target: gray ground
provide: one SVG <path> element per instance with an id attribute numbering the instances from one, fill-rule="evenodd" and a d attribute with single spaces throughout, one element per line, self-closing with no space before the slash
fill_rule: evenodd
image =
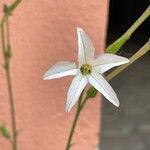
<path id="1" fill-rule="evenodd" d="M 101 137 L 101 150 L 150 150 L 150 52 L 133 64 L 126 70 L 124 71 L 110 82 L 112 86 L 116 92 L 119 98 L 121 105 L 119 108 L 117 108 L 111 104 L 111 103 L 104 99 L 103 105 Z M 124 52 L 125 57 L 126 52 Z M 127 54 L 128 56 L 131 54 Z"/>

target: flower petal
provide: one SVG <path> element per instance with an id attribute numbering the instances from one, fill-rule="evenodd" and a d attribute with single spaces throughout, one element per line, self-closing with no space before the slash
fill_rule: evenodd
<path id="1" fill-rule="evenodd" d="M 43 80 L 47 80 L 57 78 L 64 77 L 62 76 L 75 75 L 77 72 L 77 66 L 73 63 L 66 61 L 61 62 L 57 63 L 54 65 L 44 74 L 43 79 Z"/>
<path id="2" fill-rule="evenodd" d="M 68 113 L 75 104 L 78 100 L 80 96 L 80 95 L 88 82 L 88 81 L 86 76 L 82 76 L 82 74 L 80 73 L 77 75 L 76 75 L 71 84 L 69 88 L 67 100 L 66 107 L 66 111 L 68 111 Z"/>
<path id="3" fill-rule="evenodd" d="M 103 54 L 95 60 L 94 59 L 93 66 L 94 70 L 100 73 L 103 73 L 116 66 L 118 66 L 129 62 L 129 59 L 125 58 L 126 57 L 119 56 L 112 54 L 104 53 L 106 54 Z"/>
<path id="4" fill-rule="evenodd" d="M 83 29 L 78 27 L 77 29 L 78 39 L 78 61 L 80 65 L 85 64 L 94 59 L 94 53 L 95 49 L 92 42 L 88 36 Z"/>
<path id="5" fill-rule="evenodd" d="M 110 85 L 103 77 L 103 76 L 95 72 L 93 72 L 89 77 L 89 83 L 94 86 L 97 90 L 103 94 L 104 96 L 105 97 L 112 103 L 116 106 L 119 107 L 119 101 L 116 94 Z"/>

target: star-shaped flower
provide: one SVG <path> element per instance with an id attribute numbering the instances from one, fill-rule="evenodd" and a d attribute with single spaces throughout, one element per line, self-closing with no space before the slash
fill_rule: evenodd
<path id="1" fill-rule="evenodd" d="M 94 60 L 94 53 L 95 49 L 92 42 L 88 36 L 84 31 L 83 29 L 79 28 L 77 28 L 78 42 L 78 65 L 77 67 L 75 63 L 68 62 L 70 61 L 65 61 L 57 63 L 54 65 L 44 74 L 43 79 L 46 80 L 72 75 L 76 75 L 75 76 L 69 88 L 68 93 L 66 107 L 66 111 L 70 111 L 73 106 L 75 105 L 79 98 L 81 93 L 88 83 L 95 87 L 98 91 L 102 93 L 105 98 L 106 98 L 117 107 L 119 106 L 119 101 L 116 94 L 110 85 L 103 76 L 102 74 L 112 68 L 129 62 L 130 61 L 126 58 L 112 54 L 106 53 L 102 54 Z"/>

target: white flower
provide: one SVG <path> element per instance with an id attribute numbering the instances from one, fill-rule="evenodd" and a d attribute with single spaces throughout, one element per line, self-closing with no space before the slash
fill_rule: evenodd
<path id="1" fill-rule="evenodd" d="M 119 105 L 119 101 L 116 94 L 110 85 L 105 79 L 102 74 L 112 68 L 129 62 L 130 61 L 126 58 L 119 56 L 113 54 L 105 53 L 94 59 L 94 52 L 95 50 L 92 42 L 88 36 L 84 31 L 83 29 L 79 28 L 77 28 L 78 42 L 78 64 L 79 62 L 78 68 L 75 63 L 72 63 L 68 61 L 65 61 L 57 63 L 48 70 L 45 74 L 43 78 L 45 80 L 47 80 L 61 77 L 71 75 L 75 75 L 75 76 L 69 88 L 67 99 L 66 107 L 66 111 L 70 111 L 73 106 L 75 105 L 79 98 L 81 93 L 88 83 L 89 83 L 93 86 L 100 92 L 112 103 L 116 106 L 118 107 Z"/>

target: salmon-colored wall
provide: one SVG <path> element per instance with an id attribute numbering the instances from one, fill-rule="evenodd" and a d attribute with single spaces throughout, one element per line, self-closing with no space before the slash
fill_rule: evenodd
<path id="1" fill-rule="evenodd" d="M 65 112 L 65 106 L 68 86 L 69 87 L 72 77 L 67 77 L 55 80 L 45 81 L 42 80 L 43 73 L 52 65 L 59 61 L 64 60 L 77 61 L 77 41 L 76 28 L 77 26 L 81 27 L 89 34 L 93 41 L 97 50 L 97 54 L 103 51 L 104 46 L 107 15 L 107 8 L 108 0 L 28 0 L 22 0 L 22 2 L 11 17 L 11 37 L 13 52 L 13 57 L 11 61 L 11 69 L 13 89 L 15 101 L 15 105 L 17 117 L 17 126 L 21 131 L 18 141 L 19 143 L 19 150 L 63 150 L 65 146 L 67 138 L 76 108 L 75 106 L 70 113 Z M 101 107 L 99 94 L 96 99 L 88 102 L 81 116 L 73 142 L 76 143 L 71 150 L 93 150 L 98 140 Z M 1 66 L 0 71 L 0 121 L 4 121 L 10 128 L 9 114 L 8 111 L 9 109 L 6 83 L 4 71 Z M 0 150 L 10 150 L 10 144 L 0 136 Z M 2 65 L 2 55 L 0 52 L 0 62 Z M 0 1 L 1 7 L 4 0 Z"/>

